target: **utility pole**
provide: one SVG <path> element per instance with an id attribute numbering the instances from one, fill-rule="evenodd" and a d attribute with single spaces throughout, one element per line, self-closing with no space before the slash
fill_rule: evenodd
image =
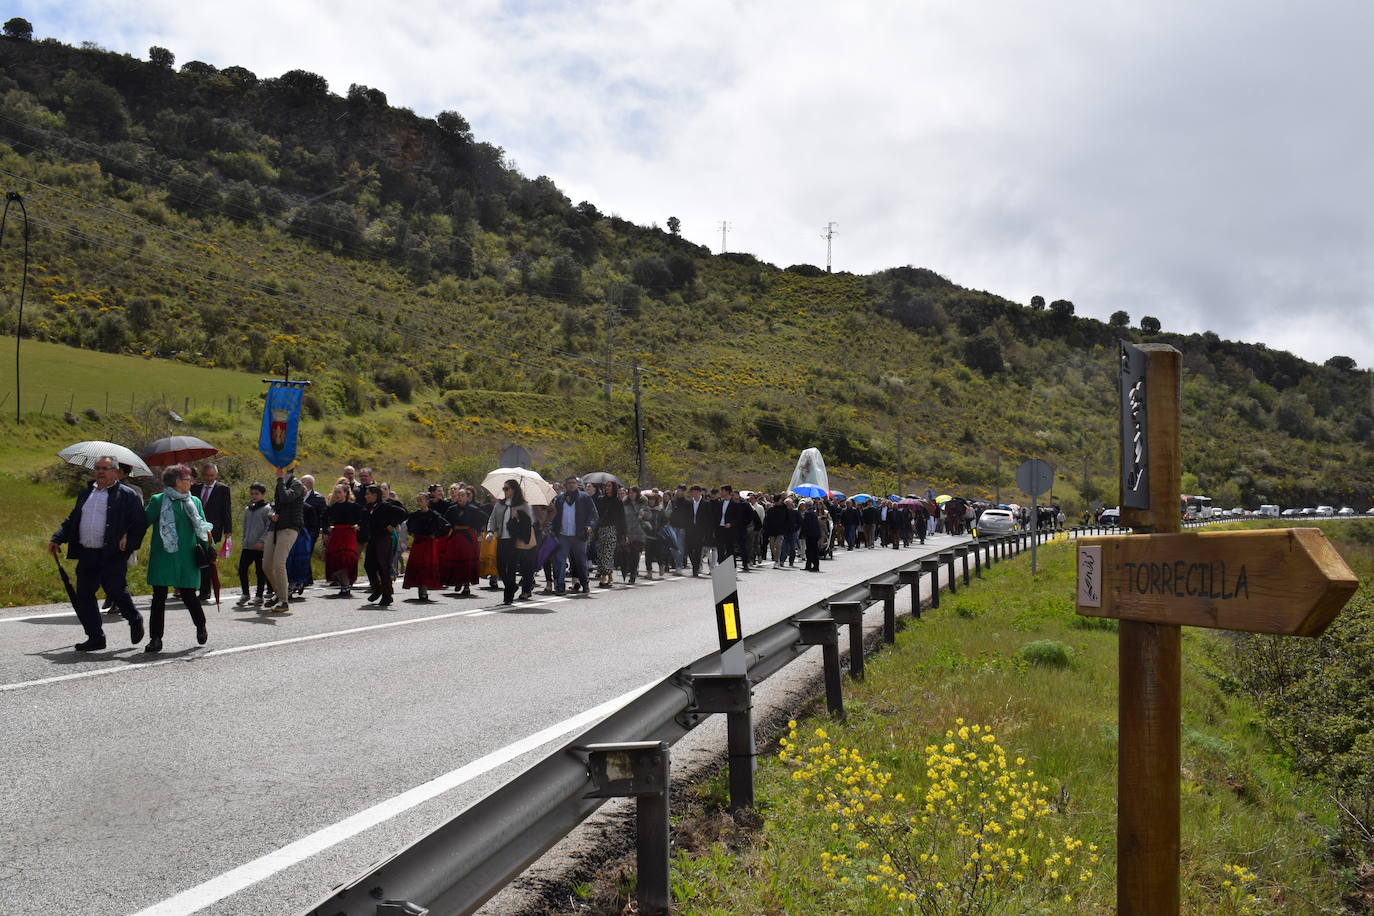
<path id="1" fill-rule="evenodd" d="M 830 221 L 825 228 L 824 234 L 821 237 L 825 239 L 827 243 L 826 272 L 831 274 L 832 262 L 832 241 L 835 234 L 836 222 Z"/>
<path id="2" fill-rule="evenodd" d="M 904 497 L 903 488 L 902 437 L 902 430 L 899 422 L 896 428 L 896 456 L 897 478 L 897 487 L 896 492 L 899 497 Z"/>
<path id="3" fill-rule="evenodd" d="M 721 221 L 720 225 L 721 235 L 721 254 L 725 253 L 727 250 L 727 235 L 730 225 L 727 221 Z"/>
<path id="4" fill-rule="evenodd" d="M 613 339 L 613 329 L 620 293 L 619 285 L 612 285 L 607 291 L 607 312 L 604 396 L 607 401 L 611 401 L 612 391 Z"/>
<path id="5" fill-rule="evenodd" d="M 637 484 L 641 487 L 646 486 L 645 455 L 645 431 L 643 421 L 641 399 L 640 368 L 636 362 L 633 367 L 634 419 L 638 465 Z"/>

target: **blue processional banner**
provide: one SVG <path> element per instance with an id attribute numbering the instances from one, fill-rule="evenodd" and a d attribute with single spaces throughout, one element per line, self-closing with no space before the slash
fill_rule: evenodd
<path id="1" fill-rule="evenodd" d="M 274 380 L 270 382 L 265 401 L 259 444 L 260 452 L 272 467 L 284 468 L 291 465 L 296 459 L 297 447 L 297 431 L 305 383 Z"/>

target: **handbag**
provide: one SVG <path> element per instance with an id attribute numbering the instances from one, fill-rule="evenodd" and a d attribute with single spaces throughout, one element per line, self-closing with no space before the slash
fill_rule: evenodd
<path id="1" fill-rule="evenodd" d="M 233 542 L 232 536 L 226 535 L 221 541 L 219 546 L 218 553 L 219 558 L 227 558 L 231 555 Z"/>
<path id="2" fill-rule="evenodd" d="M 205 569 L 211 566 L 214 559 L 214 552 L 204 541 L 196 540 L 195 545 L 195 556 L 196 564 L 199 569 Z"/>
<path id="3" fill-rule="evenodd" d="M 487 578 L 497 575 L 497 565 L 496 561 L 497 547 L 497 540 L 494 536 L 481 539 L 479 547 L 479 563 L 478 572 L 479 578 Z"/>

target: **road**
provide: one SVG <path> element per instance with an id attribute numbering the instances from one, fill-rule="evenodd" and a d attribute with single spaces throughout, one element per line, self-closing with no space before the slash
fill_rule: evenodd
<path id="1" fill-rule="evenodd" d="M 709 578 L 672 577 L 599 591 L 588 598 L 537 596 L 539 600 L 501 609 L 498 591 L 419 604 L 411 597 L 383 610 L 313 592 L 288 615 L 233 609 L 209 610 L 210 643 L 199 648 L 184 608 L 170 606 L 162 656 L 149 656 L 128 644 L 127 624 L 106 616 L 107 651 L 83 655 L 71 649 L 83 637 L 72 612 L 60 606 L 0 610 L 0 913 L 63 912 L 108 916 L 202 913 L 220 916 L 295 914 L 341 882 L 447 820 L 616 708 L 636 691 L 717 648 Z M 960 539 L 936 536 L 924 548 L 842 551 L 817 574 L 766 567 L 739 578 L 745 632 L 762 628 L 830 594 Z"/>

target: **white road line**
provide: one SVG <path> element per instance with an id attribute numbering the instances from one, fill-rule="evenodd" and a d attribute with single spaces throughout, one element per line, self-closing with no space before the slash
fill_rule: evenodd
<path id="1" fill-rule="evenodd" d="M 138 912 L 133 916 L 182 916 L 195 912 L 267 878 L 387 820 L 440 795 L 553 740 L 584 727 L 612 713 L 659 682 L 654 681 L 540 731 L 389 799 L 161 902 Z"/>
<path id="2" fill-rule="evenodd" d="M 0 693 L 24 688 L 122 673 L 141 671 L 165 665 L 183 663 L 204 659 L 359 633 L 461 617 L 485 616 L 496 611 L 467 610 L 448 613 L 303 636 L 214 650 L 182 658 L 172 658 L 127 665 L 106 667 L 94 670 L 6 684 L 0 684 Z"/>
<path id="3" fill-rule="evenodd" d="M 76 615 L 74 611 L 61 612 L 41 614 L 7 618 L 0 619 L 0 623 L 53 618 L 66 616 L 76 620 Z"/>

